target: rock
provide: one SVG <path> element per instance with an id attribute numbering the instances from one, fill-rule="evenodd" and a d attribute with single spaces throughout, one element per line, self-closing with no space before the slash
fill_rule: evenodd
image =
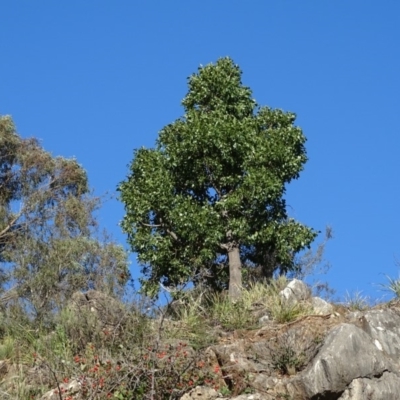
<path id="1" fill-rule="evenodd" d="M 260 360 L 254 361 L 254 356 L 252 351 L 250 354 L 246 352 L 245 343 L 243 340 L 230 344 L 213 346 L 212 349 L 220 363 L 222 362 L 225 368 L 231 372 L 234 371 L 244 372 L 245 371 L 257 371 L 261 368 L 262 369 L 266 369 L 260 366 Z"/>
<path id="2" fill-rule="evenodd" d="M 312 297 L 311 302 L 311 304 L 314 310 L 314 313 L 320 315 L 324 315 L 333 313 L 334 310 L 332 305 L 327 302 L 321 298 L 319 297 Z"/>
<path id="3" fill-rule="evenodd" d="M 81 399 L 81 396 L 79 395 L 80 387 L 81 387 L 80 383 L 76 380 L 73 380 L 68 383 L 62 383 L 59 385 L 63 399 L 68 397 L 69 396 L 75 400 Z M 60 400 L 60 394 L 58 388 L 49 391 L 43 395 L 40 399 L 41 400 Z"/>
<path id="4" fill-rule="evenodd" d="M 373 310 L 365 312 L 363 316 L 359 318 L 359 321 L 363 330 L 371 336 L 377 348 L 382 350 L 395 359 L 400 359 L 400 316 L 395 311 L 388 309 L 390 310 Z"/>
<path id="5" fill-rule="evenodd" d="M 382 305 L 373 309 L 349 313 L 346 308 L 337 312 L 337 308 L 317 297 L 311 298 L 309 287 L 297 280 L 290 282 L 280 296 L 291 304 L 312 304 L 314 310 L 300 315 L 287 323 L 277 323 L 269 318 L 262 302 L 252 304 L 252 312 L 263 312 L 255 317 L 263 326 L 221 332 L 210 347 L 197 349 L 191 347 L 191 342 L 178 335 L 184 330 L 179 321 L 164 321 L 166 331 L 178 332 L 175 336 L 158 341 L 160 348 L 167 348 L 168 353 L 174 354 L 184 347 L 188 364 L 196 366 L 194 376 L 203 377 L 199 382 L 206 382 L 231 396 L 223 397 L 216 389 L 207 386 L 185 387 L 189 392 L 183 395 L 180 400 L 276 400 L 280 399 L 301 400 L 397 400 L 400 396 L 400 307 Z M 74 295 L 75 309 L 83 312 L 76 315 L 84 322 L 82 314 L 96 317 L 93 324 L 112 325 L 114 318 L 120 319 L 124 312 L 123 306 L 117 302 L 114 307 L 110 298 L 90 292 Z M 30 387 L 39 386 L 30 377 L 39 377 L 43 387 L 53 388 L 40 400 L 59 400 L 60 396 L 54 387 L 54 380 L 45 364 L 38 363 L 32 367 L 26 365 L 23 370 L 24 380 Z M 0 375 L 3 379 L 2 388 L 3 392 L 12 384 L 19 371 L 13 365 L 0 362 Z M 75 400 L 83 400 L 84 395 L 79 392 L 79 381 L 61 385 L 66 399 L 69 395 Z M 102 310 L 103 305 L 105 310 L 114 309 L 111 315 Z M 94 318 L 87 318 L 91 324 Z M 74 332 L 78 329 L 74 324 Z"/>
<path id="6" fill-rule="evenodd" d="M 267 394 L 253 393 L 255 394 L 243 394 L 233 398 L 230 399 L 232 400 L 274 400 L 277 398 L 273 397 L 272 397 Z"/>
<path id="7" fill-rule="evenodd" d="M 364 316 L 365 312 L 359 311 L 346 311 L 348 312 L 344 312 L 344 314 L 349 321 L 353 322 L 360 319 Z"/>
<path id="8" fill-rule="evenodd" d="M 374 400 L 398 400 L 400 391 L 400 380 L 398 376 L 389 372 L 384 372 L 382 376 L 378 378 L 359 378 L 354 380 L 339 399 L 340 400 L 363 400 L 367 399 Z"/>
<path id="9" fill-rule="evenodd" d="M 400 312 L 393 309 L 376 309 L 362 312 L 347 323 L 339 322 L 339 325 L 330 325 L 338 321 L 346 321 L 345 317 L 329 318 L 324 315 L 313 315 L 289 325 L 287 329 L 279 331 L 273 327 L 263 327 L 260 331 L 267 340 L 261 340 L 251 344 L 241 343 L 242 359 L 252 360 L 252 366 L 241 363 L 243 369 L 256 372 L 249 385 L 258 392 L 265 394 L 265 399 L 289 398 L 295 400 L 339 399 L 344 400 L 394 400 L 399 398 L 400 388 L 400 366 L 398 361 L 400 357 Z M 297 362 L 304 354 L 306 368 L 292 371 L 286 367 L 280 376 L 275 374 L 271 366 L 279 353 L 282 360 Z M 320 344 L 317 348 L 310 337 L 311 332 Z M 325 336 L 323 326 L 333 326 Z M 238 341 L 231 344 L 233 350 Z M 319 326 L 319 332 L 315 329 Z"/>
<path id="10" fill-rule="evenodd" d="M 348 324 L 341 324 L 330 332 L 319 352 L 310 365 L 303 373 L 296 377 L 297 381 L 290 382 L 297 387 L 301 387 L 308 398 L 331 394 L 333 399 L 343 393 L 353 380 L 361 377 L 370 379 L 381 376 L 386 371 L 395 371 L 396 367 L 394 363 L 386 354 L 379 350 L 372 339 L 366 332 L 354 325 Z"/>
<path id="11" fill-rule="evenodd" d="M 259 317 L 259 321 L 260 325 L 265 325 L 269 323 L 270 321 L 270 319 L 268 315 L 266 315 L 262 316 L 260 319 Z"/>
<path id="12" fill-rule="evenodd" d="M 299 301 L 306 300 L 310 298 L 311 294 L 310 288 L 303 282 L 294 278 L 280 293 L 281 298 L 289 305 L 296 305 Z"/>
<path id="13" fill-rule="evenodd" d="M 195 399 L 204 400 L 213 400 L 219 397 L 219 395 L 217 391 L 212 388 L 204 386 L 197 386 L 197 387 L 193 389 L 189 392 L 183 395 L 180 399 L 181 400 L 191 400 Z"/>

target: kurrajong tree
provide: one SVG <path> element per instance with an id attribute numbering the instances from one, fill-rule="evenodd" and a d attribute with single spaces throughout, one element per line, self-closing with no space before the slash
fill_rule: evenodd
<path id="1" fill-rule="evenodd" d="M 97 234 L 97 223 L 93 213 L 99 206 L 99 199 L 92 196 L 89 189 L 86 171 L 73 159 L 53 156 L 42 148 L 36 138 L 23 139 L 16 132 L 12 119 L 4 115 L 0 121 L 0 289 L 3 293 L 0 297 L 0 303 L 15 302 L 35 317 L 43 320 L 53 310 L 62 306 L 75 290 L 98 289 L 114 295 L 122 290 L 128 278 L 128 266 L 126 253 L 122 247 Z"/>
<path id="2" fill-rule="evenodd" d="M 168 287 L 177 287 L 189 281 L 206 284 L 220 288 L 228 286 L 230 299 L 239 298 L 242 285 L 242 273 L 244 269 L 261 268 L 264 276 L 269 277 L 277 268 L 283 273 L 295 268 L 294 255 L 308 247 L 317 235 L 315 231 L 288 217 L 284 197 L 286 184 L 298 177 L 307 159 L 304 145 L 306 140 L 300 128 L 294 125 L 295 114 L 257 105 L 250 89 L 241 83 L 241 69 L 229 58 L 223 58 L 214 63 L 201 68 L 188 79 L 189 90 L 182 102 L 185 112 L 181 118 L 161 130 L 154 149 L 142 148 L 135 150 L 128 177 L 120 184 L 119 189 L 126 212 L 122 225 L 132 249 L 136 253 L 144 275 L 142 282 L 144 290 L 153 296 L 158 293 L 160 283 Z"/>

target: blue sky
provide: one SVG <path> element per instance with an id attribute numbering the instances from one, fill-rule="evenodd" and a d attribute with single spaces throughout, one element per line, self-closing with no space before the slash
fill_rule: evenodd
<path id="1" fill-rule="evenodd" d="M 2 0 L 1 4 L 0 45 L 0 114 L 12 114 L 20 135 L 40 137 L 44 148 L 56 155 L 75 156 L 88 172 L 90 182 L 97 194 L 116 192 L 116 186 L 126 177 L 134 148 L 153 146 L 159 130 L 183 114 L 180 102 L 186 93 L 186 78 L 202 64 L 214 62 L 220 57 L 231 56 L 243 71 L 243 82 L 252 88 L 254 96 L 259 104 L 297 113 L 297 122 L 308 139 L 307 146 L 309 161 L 299 179 L 287 187 L 289 215 L 321 231 L 328 224 L 332 226 L 336 237 L 328 245 L 326 256 L 332 266 L 326 278 L 339 295 L 358 290 L 375 298 L 384 295 L 375 284 L 386 282 L 385 274 L 397 278 L 399 272 L 394 260 L 400 257 L 399 121 L 400 69 L 400 3 L 393 1 L 346 0 L 316 1 L 307 0 L 201 1 L 103 1 Z M 116 199 L 106 203 L 100 213 L 100 222 L 125 246 L 125 238 L 117 225 L 123 216 L 123 207 Z M 133 262 L 133 275 L 140 273 Z"/>

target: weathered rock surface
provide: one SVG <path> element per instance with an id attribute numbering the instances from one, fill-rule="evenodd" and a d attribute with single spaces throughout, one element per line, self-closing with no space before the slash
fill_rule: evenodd
<path id="1" fill-rule="evenodd" d="M 312 297 L 311 300 L 311 306 L 312 306 L 315 313 L 315 314 L 324 315 L 333 313 L 334 309 L 333 306 L 326 301 L 319 297 Z"/>
<path id="2" fill-rule="evenodd" d="M 196 399 L 201 400 L 213 400 L 218 398 L 219 397 L 219 393 L 215 390 L 213 388 L 202 386 L 198 386 L 182 396 L 180 400 L 192 400 Z"/>
<path id="3" fill-rule="evenodd" d="M 386 310 L 372 310 L 366 313 L 361 317 L 359 319 L 362 329 L 373 339 L 375 344 L 378 348 L 382 349 L 389 355 L 396 359 L 400 358 L 400 315 L 392 310 L 388 309 Z"/>
<path id="4" fill-rule="evenodd" d="M 254 394 L 243 394 L 233 398 L 230 399 L 232 400 L 272 400 L 272 399 L 269 395 L 265 394 L 256 393 Z"/>
<path id="5" fill-rule="evenodd" d="M 382 376 L 378 378 L 359 378 L 352 381 L 352 382 L 339 399 L 340 400 L 363 400 L 367 399 L 378 400 L 398 400 L 400 395 L 400 380 L 398 376 L 389 372 L 384 372 Z"/>
<path id="6" fill-rule="evenodd" d="M 310 298 L 311 294 L 310 287 L 302 281 L 296 279 L 292 279 L 286 287 L 286 288 L 281 291 L 280 294 L 283 300 L 288 304 L 293 305 L 297 303 L 302 300 L 306 300 Z"/>
<path id="7" fill-rule="evenodd" d="M 361 329 L 353 325 L 347 324 L 342 324 L 335 328 L 331 331 L 325 340 L 324 344 L 310 366 L 301 374 L 297 378 L 296 384 L 303 388 L 307 398 L 315 398 L 328 395 L 334 398 L 341 394 L 354 380 L 360 377 L 371 379 L 380 376 L 387 371 L 396 371 L 396 366 L 393 361 L 383 352 L 378 348 L 371 337 Z"/>
<path id="8" fill-rule="evenodd" d="M 281 325 L 274 324 L 269 318 L 260 319 L 261 328 L 251 335 L 233 338 L 226 343 L 211 346 L 233 392 L 237 389 L 233 382 L 241 383 L 237 376 L 246 376 L 247 389 L 253 392 L 249 394 L 231 395 L 230 400 L 268 400 L 279 399 L 302 400 L 391 400 L 400 399 L 400 310 L 387 308 L 341 314 L 334 312 L 334 307 L 323 299 L 312 297 L 309 289 L 303 282 L 294 280 L 280 293 L 283 301 L 290 305 L 294 305 L 301 301 L 309 302 L 315 314 L 304 317 L 289 324 Z M 214 400 L 215 393 L 198 395 L 203 400 Z M 181 398 L 187 400 L 194 398 L 194 391 L 191 397 Z"/>

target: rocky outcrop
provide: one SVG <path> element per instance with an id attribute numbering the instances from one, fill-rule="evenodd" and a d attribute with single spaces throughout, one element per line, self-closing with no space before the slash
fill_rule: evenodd
<path id="1" fill-rule="evenodd" d="M 388 357 L 365 331 L 352 324 L 344 323 L 331 330 L 325 340 L 323 345 L 309 367 L 293 380 L 287 382 L 286 386 L 289 392 L 291 387 L 298 389 L 292 392 L 299 398 L 315 399 L 320 398 L 338 398 L 353 381 L 361 377 L 369 380 L 380 377 L 387 371 L 395 372 L 397 368 L 392 359 Z"/>
<path id="2" fill-rule="evenodd" d="M 352 382 L 339 399 L 340 400 L 363 400 L 367 399 L 398 400 L 400 392 L 400 381 L 398 375 L 388 372 L 384 372 L 382 376 L 377 378 L 358 378 L 352 381 Z"/>
<path id="3" fill-rule="evenodd" d="M 311 305 L 316 315 L 317 314 L 324 315 L 333 313 L 334 309 L 333 306 L 326 301 L 319 297 L 312 297 L 311 300 Z"/>
<path id="4" fill-rule="evenodd" d="M 308 315 L 288 324 L 274 324 L 267 314 L 264 319 L 266 325 L 255 332 L 249 332 L 242 338 L 236 338 L 224 343 L 212 346 L 225 377 L 225 382 L 233 394 L 225 399 L 238 400 L 271 400 L 278 399 L 301 400 L 394 400 L 400 398 L 400 311 L 395 307 L 386 306 L 381 308 L 360 312 L 336 313 L 332 305 L 319 298 L 312 298 L 309 290 L 303 282 L 293 280 L 281 293 L 281 300 L 292 306 L 300 302 L 308 302 L 316 314 Z M 190 397 L 181 398 L 186 399 L 196 398 L 194 393 L 202 393 L 198 398 L 205 400 L 214 400 L 215 392 L 209 395 L 197 388 Z M 245 387 L 249 394 L 239 394 Z"/>
<path id="5" fill-rule="evenodd" d="M 219 374 L 215 379 L 216 388 L 205 386 L 198 386 L 181 396 L 180 400 L 214 400 L 218 399 L 245 400 L 394 400 L 400 399 L 400 310 L 395 303 L 385 304 L 366 311 L 351 312 L 337 307 L 317 297 L 312 297 L 309 288 L 303 282 L 294 280 L 280 293 L 282 302 L 290 307 L 300 304 L 307 304 L 311 312 L 288 323 L 280 324 L 273 320 L 273 316 L 260 304 L 260 309 L 254 305 L 254 311 L 261 324 L 255 329 L 228 332 L 224 332 L 219 341 L 206 349 L 204 354 L 211 369 L 217 367 Z M 96 314 L 105 326 L 114 323 L 111 315 L 106 318 L 101 316 L 101 299 L 96 302 L 87 295 L 76 294 L 74 301 L 78 307 L 87 309 Z M 54 391 L 42 400 L 55 399 Z M 64 387 L 71 394 L 77 388 Z"/>
<path id="6" fill-rule="evenodd" d="M 307 284 L 302 281 L 294 279 L 279 293 L 283 301 L 290 305 L 293 305 L 297 303 L 302 300 L 306 300 L 310 298 L 311 293 L 310 289 Z"/>

